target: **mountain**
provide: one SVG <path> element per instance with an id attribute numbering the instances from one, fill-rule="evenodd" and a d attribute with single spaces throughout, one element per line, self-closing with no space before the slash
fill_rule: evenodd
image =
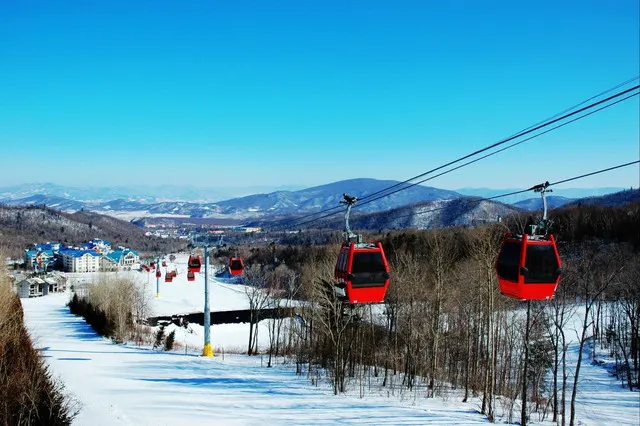
<path id="1" fill-rule="evenodd" d="M 469 226 L 487 223 L 494 223 L 498 221 L 499 217 L 522 211 L 515 207 L 498 202 L 468 197 L 462 197 L 452 200 L 439 200 L 423 202 L 397 208 L 386 211 L 364 214 L 352 214 L 350 222 L 353 230 L 374 230 L 405 229 L 409 228 L 418 229 L 427 229 L 439 227 L 458 226 L 464 225 Z M 319 223 L 317 227 L 321 228 L 344 229 L 344 221 L 342 217 L 338 217 Z"/>
<path id="2" fill-rule="evenodd" d="M 11 206 L 26 205 L 44 205 L 68 212 L 93 211 L 127 219 L 155 216 L 163 216 L 247 220 L 270 219 L 304 215 L 339 206 L 343 193 L 363 198 L 371 195 L 371 202 L 363 202 L 358 205 L 357 212 L 364 213 L 379 212 L 428 201 L 451 200 L 462 197 L 458 192 L 417 185 L 376 200 L 376 193 L 390 187 L 404 188 L 408 185 L 397 181 L 361 178 L 341 181 L 294 191 L 283 190 L 262 194 L 254 194 L 210 203 L 202 199 L 193 201 L 161 199 L 148 195 L 151 191 L 146 187 L 78 188 L 71 188 L 49 184 L 32 184 L 16 186 L 10 192 L 6 188 L 0 189 L 0 203 Z M 595 194 L 608 193 L 617 188 L 554 190 L 553 195 L 548 198 L 551 209 L 572 201 L 572 197 L 563 194 Z M 519 200 L 506 197 L 499 201 L 512 203 L 526 210 L 539 210 L 541 205 L 540 198 L 524 193 Z M 163 186 L 154 188 L 153 193 L 164 192 L 165 196 L 179 189 L 182 196 L 198 197 L 202 190 L 195 188 Z M 484 198 L 509 192 L 509 189 L 464 188 L 462 192 L 473 192 Z M 149 192 L 144 196 L 141 192 L 144 188 Z"/>
<path id="3" fill-rule="evenodd" d="M 90 210 L 117 216 L 125 212 L 139 212 L 141 216 L 148 215 L 176 215 L 192 217 L 245 219 L 309 213 L 339 205 L 343 193 L 360 197 L 370 195 L 394 185 L 405 186 L 400 182 L 388 180 L 362 179 L 347 180 L 295 191 L 280 191 L 264 194 L 256 194 L 213 203 L 174 201 L 150 202 L 130 197 L 122 197 L 108 201 L 92 200 L 81 200 L 55 195 L 60 192 L 60 187 L 40 187 L 34 188 L 44 193 L 20 198 L 16 195 L 25 195 L 28 191 L 24 188 L 17 192 L 9 194 L 5 192 L 5 197 L 0 202 L 9 205 L 40 205 L 44 204 L 66 211 Z M 416 185 L 407 189 L 364 205 L 360 211 L 369 212 L 380 211 L 423 201 L 459 198 L 460 195 L 452 191 Z"/>
<path id="4" fill-rule="evenodd" d="M 167 201 L 213 202 L 256 193 L 278 190 L 297 190 L 303 188 L 297 185 L 275 186 L 223 187 L 211 188 L 204 188 L 189 186 L 170 185 L 152 186 L 139 185 L 100 187 L 74 187 L 45 183 L 31 183 L 11 186 L 0 187 L 0 202 L 5 203 L 10 200 L 24 199 L 35 195 L 59 197 L 77 201 L 102 202 L 118 199 L 123 199 L 148 203 Z"/>
<path id="5" fill-rule="evenodd" d="M 78 245 L 93 238 L 99 238 L 111 241 L 114 246 L 125 246 L 139 251 L 150 252 L 166 252 L 184 249 L 186 245 L 185 240 L 167 239 L 145 236 L 143 230 L 133 224 L 108 216 L 86 211 L 81 211 L 71 214 L 40 206 L 12 207 L 0 204 L 0 246 L 5 256 L 18 257 L 22 256 L 24 249 L 35 243 L 41 243 L 49 241 L 58 241 L 68 245 Z"/>
<path id="6" fill-rule="evenodd" d="M 512 205 L 524 210 L 533 211 L 542 210 L 542 201 L 540 196 L 528 199 L 512 203 Z M 574 199 L 564 197 L 560 196 L 546 196 L 547 204 L 549 209 L 559 207 L 572 202 Z"/>
<path id="7" fill-rule="evenodd" d="M 586 188 L 575 188 L 557 189 L 553 187 L 553 195 L 573 199 L 588 197 L 599 196 L 617 192 L 626 189 L 621 187 Z M 519 191 L 523 188 L 489 189 L 491 188 L 462 188 L 454 190 L 459 194 L 487 198 L 499 195 Z M 501 202 L 512 204 L 532 198 L 532 193 L 525 192 L 525 193 L 499 198 Z"/>
<path id="8" fill-rule="evenodd" d="M 569 207 L 580 205 L 593 205 L 595 204 L 605 206 L 620 206 L 634 202 L 640 202 L 640 189 L 632 189 L 628 190 L 624 190 L 619 192 L 598 197 L 588 197 L 575 200 L 565 206 Z"/>
<path id="9" fill-rule="evenodd" d="M 45 205 L 58 210 L 71 212 L 80 210 L 86 207 L 87 203 L 53 195 L 35 194 L 22 198 L 6 199 L 2 201 L 2 204 L 9 206 L 41 206 Z"/>
<path id="10" fill-rule="evenodd" d="M 280 191 L 269 194 L 260 194 L 216 203 L 227 215 L 244 211 L 254 213 L 254 216 L 294 214 L 304 214 L 337 206 L 343 199 L 343 193 L 361 198 L 377 192 L 394 185 L 401 185 L 399 181 L 369 179 L 363 178 L 340 181 L 293 192 L 287 191 Z M 408 189 L 364 205 L 358 210 L 366 212 L 380 211 L 422 201 L 450 199 L 457 198 L 461 195 L 452 191 L 417 185 Z"/>

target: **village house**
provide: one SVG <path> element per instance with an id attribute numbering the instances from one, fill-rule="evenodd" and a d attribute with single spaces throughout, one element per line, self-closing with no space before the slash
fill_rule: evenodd
<path id="1" fill-rule="evenodd" d="M 65 249 L 60 251 L 60 254 L 62 258 L 62 264 L 64 272 L 96 272 L 100 271 L 100 259 L 104 256 L 101 254 L 91 250 L 87 251 L 72 249 Z"/>
<path id="2" fill-rule="evenodd" d="M 111 243 L 105 240 L 95 238 L 88 242 L 82 244 L 78 247 L 67 247 L 57 243 L 34 244 L 32 248 L 25 250 L 24 258 L 28 270 L 44 273 L 52 269 L 62 270 L 66 272 L 85 272 L 116 271 L 124 269 L 135 269 L 139 263 L 139 255 L 136 251 L 121 247 L 116 250 L 112 250 Z"/>
<path id="3" fill-rule="evenodd" d="M 52 274 L 48 275 L 43 278 L 39 277 L 28 277 L 23 274 L 18 274 L 14 276 L 14 281 L 13 288 L 15 293 L 21 298 L 37 297 L 44 296 L 50 293 L 56 293 L 65 292 L 67 287 L 67 282 L 66 278 L 60 274 Z"/>
<path id="4" fill-rule="evenodd" d="M 25 278 L 15 284 L 16 292 L 20 298 L 38 297 L 45 295 L 45 290 L 48 294 L 48 285 L 46 290 L 45 289 L 46 284 L 44 280 L 40 278 L 36 277 L 30 278 Z"/>

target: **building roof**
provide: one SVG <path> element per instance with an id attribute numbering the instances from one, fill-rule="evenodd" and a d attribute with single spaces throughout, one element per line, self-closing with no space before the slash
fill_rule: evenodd
<path id="1" fill-rule="evenodd" d="M 115 262 L 119 263 L 122 257 L 126 256 L 130 253 L 134 254 L 135 256 L 139 256 L 138 252 L 134 251 L 135 250 L 123 249 L 125 250 L 118 249 L 107 254 L 106 257 L 107 257 Z"/>
<path id="2" fill-rule="evenodd" d="M 119 250 L 108 253 L 105 257 L 106 257 L 114 262 L 119 263 L 122 257 L 122 251 Z"/>
<path id="3" fill-rule="evenodd" d="M 69 255 L 75 258 L 79 258 L 87 254 L 94 257 L 100 257 L 103 255 L 92 250 L 84 250 L 70 249 L 66 249 L 61 251 L 61 253 L 65 255 Z"/>
<path id="4" fill-rule="evenodd" d="M 46 255 L 48 257 L 53 257 L 54 255 L 53 251 L 51 250 L 44 250 L 40 251 L 32 250 L 27 250 L 25 253 L 28 258 L 34 259 L 38 256 L 42 254 Z"/>
<path id="5" fill-rule="evenodd" d="M 60 249 L 61 244 L 56 242 L 52 243 L 48 242 L 49 243 L 39 244 L 34 244 L 34 250 L 39 251 L 56 251 Z"/>

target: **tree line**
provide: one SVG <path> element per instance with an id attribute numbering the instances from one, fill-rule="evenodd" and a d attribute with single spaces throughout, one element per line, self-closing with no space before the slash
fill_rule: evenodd
<path id="1" fill-rule="evenodd" d="M 35 348 L 24 323 L 23 311 L 20 300 L 12 291 L 10 280 L 4 267 L 0 267 L 0 424 L 7 425 L 70 425 L 78 412 L 78 404 L 66 392 L 63 384 L 52 376 L 39 351 Z"/>

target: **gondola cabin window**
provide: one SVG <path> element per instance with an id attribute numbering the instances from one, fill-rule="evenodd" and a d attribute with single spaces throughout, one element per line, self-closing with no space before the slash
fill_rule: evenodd
<path id="1" fill-rule="evenodd" d="M 352 287 L 363 287 L 384 286 L 388 277 L 387 270 L 380 252 L 360 252 L 354 254 L 352 268 L 351 272 L 353 276 L 352 283 Z"/>
<path id="2" fill-rule="evenodd" d="M 498 276 L 501 278 L 509 281 L 518 282 L 518 278 L 521 253 L 521 244 L 514 242 L 505 242 L 497 264 L 497 268 Z"/>
<path id="3" fill-rule="evenodd" d="M 524 276 L 524 280 L 525 284 L 544 283 L 551 283 L 556 281 L 559 267 L 553 245 L 532 244 L 527 246 L 525 267 L 528 272 Z"/>

